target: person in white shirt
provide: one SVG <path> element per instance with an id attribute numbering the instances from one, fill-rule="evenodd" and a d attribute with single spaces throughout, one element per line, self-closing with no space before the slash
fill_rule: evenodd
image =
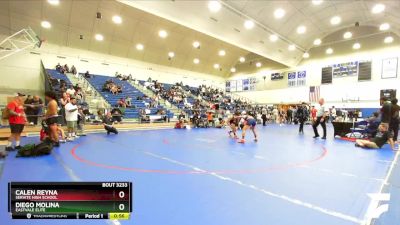
<path id="1" fill-rule="evenodd" d="M 68 132 L 68 139 L 66 140 L 72 141 L 76 136 L 77 125 L 78 117 L 78 108 L 76 104 L 76 100 L 75 98 L 71 98 L 70 102 L 65 105 L 65 112 L 67 124 Z"/>
<path id="2" fill-rule="evenodd" d="M 326 139 L 326 119 L 328 115 L 328 109 L 325 108 L 324 103 L 325 103 L 323 98 L 322 98 L 320 99 L 319 100 L 319 106 L 317 110 L 317 117 L 313 124 L 313 128 L 315 136 L 313 137 L 315 138 L 319 137 L 319 134 L 317 128 L 318 127 L 320 123 L 323 129 L 323 135 L 322 139 Z"/>
<path id="3" fill-rule="evenodd" d="M 262 114 L 261 117 L 263 124 L 263 126 L 266 126 L 267 118 L 267 109 L 264 107 L 263 106 L 261 113 Z"/>
<path id="4" fill-rule="evenodd" d="M 66 93 L 70 95 L 71 96 L 75 96 L 75 90 L 72 85 L 66 90 Z"/>
<path id="5" fill-rule="evenodd" d="M 334 121 L 336 119 L 337 115 L 335 107 L 336 106 L 332 106 L 331 113 L 331 121 Z"/>
<path id="6" fill-rule="evenodd" d="M 279 121 L 279 112 L 277 108 L 275 107 L 272 111 L 273 118 L 272 118 L 277 124 Z"/>
<path id="7" fill-rule="evenodd" d="M 150 114 L 151 112 L 152 111 L 148 108 L 146 108 L 145 111 L 146 115 Z"/>

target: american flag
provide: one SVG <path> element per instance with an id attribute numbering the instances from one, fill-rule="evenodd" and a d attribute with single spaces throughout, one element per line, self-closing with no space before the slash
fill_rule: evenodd
<path id="1" fill-rule="evenodd" d="M 320 96 L 320 86 L 310 86 L 309 97 L 309 101 L 312 102 L 317 102 L 319 100 Z"/>

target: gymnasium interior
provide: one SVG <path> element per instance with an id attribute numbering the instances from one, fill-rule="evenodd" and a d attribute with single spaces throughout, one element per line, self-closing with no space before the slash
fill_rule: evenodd
<path id="1" fill-rule="evenodd" d="M 0 8 L 0 224 L 7 225 L 221 225 L 398 225 L 400 220 L 400 174 L 398 133 L 400 121 L 397 89 L 400 85 L 400 0 L 65 0 L 1 0 Z M 112 191 L 109 185 L 118 185 Z M 98 190 L 92 187 L 103 184 Z"/>

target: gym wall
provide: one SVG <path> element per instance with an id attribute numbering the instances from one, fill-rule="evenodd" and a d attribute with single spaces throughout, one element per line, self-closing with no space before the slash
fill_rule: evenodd
<path id="1" fill-rule="evenodd" d="M 305 70 L 307 73 L 306 85 L 301 87 L 288 87 L 288 80 L 286 75 L 283 80 L 275 81 L 271 81 L 270 73 L 277 72 L 283 72 L 266 70 L 260 71 L 254 74 L 239 74 L 228 79 L 242 79 L 248 77 L 256 77 L 258 81 L 257 87 L 257 91 L 249 92 L 238 92 L 239 95 L 253 99 L 260 103 L 296 103 L 309 100 L 309 86 L 320 86 L 321 90 L 321 97 L 325 97 L 326 101 L 339 107 L 379 107 L 379 95 L 381 89 L 400 89 L 400 70 L 397 71 L 397 78 L 385 79 L 381 79 L 382 63 L 382 59 L 394 57 L 398 57 L 400 66 L 400 46 L 389 48 L 383 48 L 379 50 L 358 52 L 350 55 L 345 55 L 320 59 L 307 60 L 297 67 L 284 70 L 287 71 L 298 71 Z M 321 71 L 323 67 L 337 63 L 343 63 L 351 61 L 359 61 L 362 60 L 368 60 L 372 61 L 372 76 L 371 81 L 359 81 L 357 76 L 341 78 L 333 78 L 332 84 L 321 85 Z M 342 103 L 342 98 L 356 98 L 360 97 L 360 102 L 356 103 Z M 263 77 L 266 76 L 265 83 Z"/>

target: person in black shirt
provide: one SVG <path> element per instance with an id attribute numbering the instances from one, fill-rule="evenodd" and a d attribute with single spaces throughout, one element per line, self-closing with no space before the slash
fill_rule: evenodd
<path id="1" fill-rule="evenodd" d="M 299 106 L 296 112 L 296 118 L 298 119 L 299 123 L 299 134 L 304 134 L 304 130 L 303 129 L 304 123 L 307 119 L 307 115 L 309 114 L 306 107 L 306 104 L 303 102 L 301 106 Z"/>
<path id="2" fill-rule="evenodd" d="M 86 71 L 86 73 L 84 75 L 85 78 L 91 78 L 91 76 L 89 72 L 90 71 Z"/>
<path id="3" fill-rule="evenodd" d="M 33 125 L 37 125 L 38 121 L 38 116 L 43 106 L 43 102 L 40 98 L 39 96 L 27 96 L 29 97 L 25 100 L 24 105 L 26 108 L 25 113 L 26 111 L 27 118 L 30 124 Z"/>
<path id="4" fill-rule="evenodd" d="M 287 110 L 287 122 L 288 124 L 292 124 L 293 112 L 291 105 Z"/>
<path id="5" fill-rule="evenodd" d="M 118 108 L 113 108 L 111 111 L 112 116 L 114 121 L 118 123 L 121 123 L 122 121 L 122 113 L 120 109 Z"/>
<path id="6" fill-rule="evenodd" d="M 387 97 L 382 97 L 381 99 L 382 107 L 380 111 L 381 113 L 381 123 L 389 124 L 392 117 L 392 104 Z"/>
<path id="7" fill-rule="evenodd" d="M 183 111 L 182 110 L 179 116 L 178 114 L 178 120 L 185 120 L 185 116 L 186 117 Z"/>
<path id="8" fill-rule="evenodd" d="M 399 128 L 400 119 L 399 118 L 399 114 L 400 106 L 396 103 L 398 103 L 398 100 L 395 98 L 391 100 L 392 105 L 391 108 L 391 119 L 389 125 L 389 132 L 393 133 L 393 140 L 396 141 L 397 141 L 398 134 Z"/>
<path id="9" fill-rule="evenodd" d="M 110 112 L 108 112 L 105 117 L 104 117 L 102 121 L 103 123 L 103 125 L 106 131 L 107 131 L 107 135 L 109 135 L 111 133 L 118 134 L 118 133 L 117 129 L 113 126 L 114 124 L 114 122 L 113 117 L 112 117 Z"/>
<path id="10" fill-rule="evenodd" d="M 378 128 L 378 131 L 375 137 L 370 140 L 364 140 L 360 139 L 356 140 L 356 142 L 355 146 L 358 147 L 362 147 L 372 149 L 376 149 L 380 148 L 389 141 L 390 147 L 391 145 L 392 150 L 396 151 L 394 144 L 394 142 L 392 138 L 392 134 L 388 131 L 388 127 L 385 123 L 381 123 Z"/>

